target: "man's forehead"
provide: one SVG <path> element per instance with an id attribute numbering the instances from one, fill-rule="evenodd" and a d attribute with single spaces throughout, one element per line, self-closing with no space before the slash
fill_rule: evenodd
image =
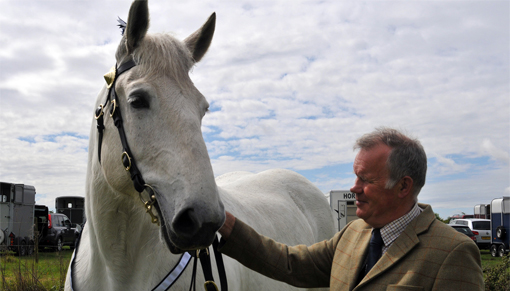
<path id="1" fill-rule="evenodd" d="M 388 157 L 391 151 L 391 148 L 383 144 L 367 149 L 361 149 L 356 156 L 353 166 L 354 170 L 356 174 L 363 173 L 371 169 L 382 167 L 385 167 Z"/>
<path id="2" fill-rule="evenodd" d="M 387 158 L 388 156 L 392 150 L 392 148 L 387 145 L 381 143 L 373 146 L 369 148 L 361 148 L 356 157 L 356 158 L 360 157 L 364 159 L 369 159 L 374 160 L 372 159 Z"/>

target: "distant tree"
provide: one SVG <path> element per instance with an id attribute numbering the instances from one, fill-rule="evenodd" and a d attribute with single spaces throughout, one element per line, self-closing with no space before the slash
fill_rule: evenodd
<path id="1" fill-rule="evenodd" d="M 450 219 L 449 216 L 446 220 L 441 218 L 438 213 L 435 213 L 435 215 L 436 219 L 442 222 L 447 224 L 447 222 L 448 224 Z"/>

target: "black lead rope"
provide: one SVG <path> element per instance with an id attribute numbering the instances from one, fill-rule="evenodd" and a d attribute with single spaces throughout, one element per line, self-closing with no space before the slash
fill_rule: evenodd
<path id="1" fill-rule="evenodd" d="M 205 280 L 204 287 L 206 291 L 219 291 L 213 277 L 210 256 L 208 249 L 203 249 L 194 254 L 193 253 L 194 259 L 192 278 L 189 291 L 195 291 L 196 284 L 197 260 L 200 260 Z M 220 279 L 221 289 L 223 291 L 228 291 L 228 286 L 226 277 L 226 273 L 223 261 L 222 256 L 218 249 L 219 244 L 220 243 L 216 235 L 212 246 L 216 260 L 216 262 Z"/>

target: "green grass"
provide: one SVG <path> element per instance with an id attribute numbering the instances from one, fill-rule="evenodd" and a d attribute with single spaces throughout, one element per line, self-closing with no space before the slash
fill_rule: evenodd
<path id="1" fill-rule="evenodd" d="M 16 257 L 11 254 L 4 254 L 0 255 L 0 290 L 11 291 L 57 291 L 64 290 L 64 285 L 68 266 L 73 252 L 66 246 L 63 251 L 59 253 L 47 250 L 38 254 L 38 261 L 37 263 L 35 255 L 24 257 Z M 503 258 L 491 256 L 489 250 L 481 250 L 482 266 L 484 273 L 485 279 L 490 269 L 501 266 Z M 510 266 L 506 269 L 506 273 L 510 278 Z"/>
<path id="2" fill-rule="evenodd" d="M 67 270 L 72 254 L 72 250 L 65 248 L 62 252 L 44 251 L 38 253 L 38 262 L 36 262 L 36 256 L 16 257 L 9 253 L 5 253 L 0 256 L 0 289 L 7 291 L 55 291 L 64 290 L 64 286 Z"/>
<path id="3" fill-rule="evenodd" d="M 501 257 L 492 257 L 490 253 L 490 250 L 480 250 L 482 262 L 482 268 L 488 268 L 493 267 L 501 263 L 502 259 Z"/>

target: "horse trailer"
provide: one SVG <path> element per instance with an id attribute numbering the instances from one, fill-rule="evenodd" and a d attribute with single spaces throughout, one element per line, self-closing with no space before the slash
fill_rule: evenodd
<path id="1" fill-rule="evenodd" d="M 502 256 L 506 253 L 510 251 L 510 198 L 508 195 L 507 197 L 497 198 L 492 200 L 490 209 L 491 213 L 491 254 L 493 257 Z"/>
<path id="2" fill-rule="evenodd" d="M 74 224 L 78 225 L 83 226 L 86 220 L 85 215 L 84 202 L 85 198 L 78 196 L 62 196 L 55 199 L 55 204 L 56 212 L 65 214 L 70 220 Z"/>
<path id="3" fill-rule="evenodd" d="M 485 219 L 490 219 L 490 204 L 479 204 L 474 206 L 474 218 Z"/>
<path id="4" fill-rule="evenodd" d="M 34 219 L 35 199 L 36 191 L 34 186 L 19 184 L 0 182 L 0 250 L 10 250 L 21 256 L 33 253 L 34 248 Z"/>
<path id="5" fill-rule="evenodd" d="M 358 219 L 357 215 L 356 215 L 355 194 L 347 190 L 332 190 L 327 194 L 329 194 L 330 204 L 331 209 L 336 212 L 335 227 L 335 231 L 340 231 L 348 223 L 353 220 Z"/>
<path id="6" fill-rule="evenodd" d="M 47 235 L 48 229 L 48 218 L 49 210 L 47 206 L 43 205 L 35 205 L 34 214 L 34 224 L 35 222 L 34 228 L 35 234 L 34 232 L 34 237 L 37 238 L 37 242 L 40 244 L 41 240 Z"/>

